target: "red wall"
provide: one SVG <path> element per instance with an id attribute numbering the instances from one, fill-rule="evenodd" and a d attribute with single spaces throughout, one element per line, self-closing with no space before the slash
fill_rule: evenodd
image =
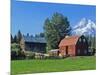
<path id="1" fill-rule="evenodd" d="M 68 46 L 68 55 L 73 56 L 75 56 L 75 45 L 72 45 Z"/>
<path id="2" fill-rule="evenodd" d="M 64 46 L 59 48 L 60 50 L 61 55 L 66 56 L 75 56 L 75 45 L 72 45 L 68 46 Z M 66 48 L 67 48 L 67 49 L 66 50 Z M 67 51 L 67 52 L 66 53 L 66 51 Z"/>

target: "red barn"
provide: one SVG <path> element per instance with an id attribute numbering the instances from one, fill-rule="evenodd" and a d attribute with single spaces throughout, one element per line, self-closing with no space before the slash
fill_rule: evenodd
<path id="1" fill-rule="evenodd" d="M 70 36 L 66 37 L 63 39 L 61 41 L 59 45 L 59 50 L 61 55 L 64 56 L 84 56 L 88 55 L 88 43 L 86 38 L 82 35 L 83 36 Z"/>

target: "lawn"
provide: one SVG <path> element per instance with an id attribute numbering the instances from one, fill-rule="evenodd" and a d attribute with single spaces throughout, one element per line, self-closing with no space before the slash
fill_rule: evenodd
<path id="1" fill-rule="evenodd" d="M 43 72 L 41 73 L 46 72 L 57 72 L 66 71 L 70 71 L 85 70 L 95 70 L 96 68 L 96 60 L 95 56 L 83 56 L 85 57 L 81 56 L 83 57 L 70 57 L 63 59 L 52 59 L 38 60 L 34 59 L 36 60 L 32 59 L 34 60 L 17 60 L 11 61 L 11 74 L 13 75 L 27 73 L 38 73 Z"/>

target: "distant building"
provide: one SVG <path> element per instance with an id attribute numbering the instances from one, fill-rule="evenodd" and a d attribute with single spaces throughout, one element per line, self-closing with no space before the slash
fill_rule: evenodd
<path id="1" fill-rule="evenodd" d="M 44 37 L 35 37 L 27 35 L 27 36 L 24 35 L 21 40 L 20 42 L 20 46 L 22 50 L 27 51 L 37 52 L 44 53 L 46 52 L 46 41 Z"/>
<path id="2" fill-rule="evenodd" d="M 64 56 L 83 56 L 88 55 L 88 42 L 86 38 L 84 37 L 86 36 L 70 36 L 68 37 L 69 36 L 65 37 L 66 38 L 62 39 L 59 45 L 59 50 L 61 55 Z"/>

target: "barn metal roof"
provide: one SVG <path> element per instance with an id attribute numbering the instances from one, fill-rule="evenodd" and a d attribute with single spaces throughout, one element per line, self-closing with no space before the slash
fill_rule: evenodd
<path id="1" fill-rule="evenodd" d="M 39 37 L 27 36 L 24 35 L 23 38 L 25 42 L 29 42 L 40 43 L 46 43 L 46 41 L 44 37 Z"/>
<path id="2" fill-rule="evenodd" d="M 74 45 L 75 45 L 80 37 L 81 36 L 69 36 L 69 37 L 62 39 L 59 45 L 59 47 L 63 46 Z"/>

